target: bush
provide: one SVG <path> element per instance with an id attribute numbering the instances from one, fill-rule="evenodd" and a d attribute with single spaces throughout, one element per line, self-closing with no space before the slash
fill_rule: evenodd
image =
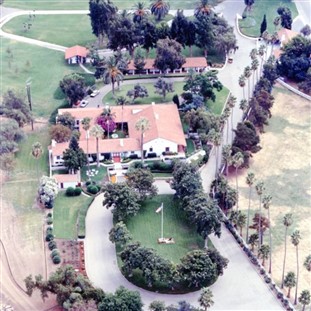
<path id="1" fill-rule="evenodd" d="M 53 263 L 55 264 L 59 264 L 61 261 L 60 257 L 58 256 L 56 256 L 52 258 Z"/>
<path id="2" fill-rule="evenodd" d="M 282 292 L 278 292 L 277 295 L 278 300 L 279 299 L 283 299 L 284 295 Z"/>
<path id="3" fill-rule="evenodd" d="M 56 257 L 54 256 L 59 256 L 60 254 L 58 249 L 53 249 L 51 253 L 51 258 Z"/>
<path id="4" fill-rule="evenodd" d="M 111 164 L 115 163 L 111 160 L 107 160 L 103 161 L 103 163 L 109 165 L 107 164 Z"/>
<path id="5" fill-rule="evenodd" d="M 51 227 L 47 227 L 46 231 L 46 235 L 47 234 L 53 233 L 53 228 Z"/>
<path id="6" fill-rule="evenodd" d="M 130 157 L 128 158 L 133 159 L 138 159 L 138 155 L 136 154 L 132 154 L 128 156 Z"/>
<path id="7" fill-rule="evenodd" d="M 265 276 L 264 279 L 267 284 L 271 282 L 271 278 L 267 276 Z"/>
<path id="8" fill-rule="evenodd" d="M 83 190 L 79 187 L 76 187 L 74 190 L 74 195 L 77 196 L 81 195 L 82 191 Z"/>
<path id="9" fill-rule="evenodd" d="M 53 224 L 53 218 L 52 217 L 48 217 L 47 220 L 47 224 L 49 225 Z"/>
<path id="10" fill-rule="evenodd" d="M 122 163 L 128 163 L 132 160 L 129 158 L 124 158 L 122 161 Z"/>
<path id="11" fill-rule="evenodd" d="M 260 274 L 263 275 L 265 274 L 265 269 L 261 268 L 260 270 Z"/>
<path id="12" fill-rule="evenodd" d="M 47 216 L 48 217 L 52 217 L 53 216 L 52 213 L 48 213 Z"/>
<path id="13" fill-rule="evenodd" d="M 157 156 L 158 155 L 154 152 L 150 152 L 152 153 L 148 153 L 147 158 L 156 158 Z"/>
<path id="14" fill-rule="evenodd" d="M 45 238 L 47 242 L 49 242 L 53 240 L 54 240 L 54 235 L 52 233 L 48 233 L 47 235 L 46 233 L 46 238 Z"/>
<path id="15" fill-rule="evenodd" d="M 89 185 L 87 188 L 87 192 L 92 193 L 90 194 L 95 194 L 99 192 L 100 188 L 98 186 L 94 185 Z"/>
<path id="16" fill-rule="evenodd" d="M 74 196 L 75 194 L 75 189 L 72 187 L 68 187 L 66 190 L 66 195 L 70 197 Z"/>
<path id="17" fill-rule="evenodd" d="M 57 245 L 55 241 L 53 240 L 49 242 L 48 245 L 49 250 L 51 250 L 51 251 L 57 248 Z"/>

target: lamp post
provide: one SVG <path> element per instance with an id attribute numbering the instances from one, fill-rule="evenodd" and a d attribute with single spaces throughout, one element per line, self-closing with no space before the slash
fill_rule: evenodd
<path id="1" fill-rule="evenodd" d="M 164 237 L 163 229 L 164 217 L 164 208 L 163 201 L 161 205 L 156 211 L 156 213 L 162 212 L 161 213 L 161 241 L 163 241 Z"/>
<path id="2" fill-rule="evenodd" d="M 108 104 L 107 102 L 105 107 L 107 115 L 106 114 L 107 120 L 106 118 L 107 130 L 107 139 L 109 139 L 109 124 L 110 126 L 109 120 L 109 116 L 110 118 L 109 113 L 110 115 L 109 108 L 110 110 L 109 106 L 109 102 Z"/>
<path id="3" fill-rule="evenodd" d="M 32 107 L 31 92 L 30 86 L 32 82 L 31 79 L 32 78 L 28 78 L 26 82 L 26 86 L 27 96 L 29 104 L 29 108 L 32 113 Z M 31 119 L 31 125 L 32 131 L 34 130 L 33 119 Z"/>

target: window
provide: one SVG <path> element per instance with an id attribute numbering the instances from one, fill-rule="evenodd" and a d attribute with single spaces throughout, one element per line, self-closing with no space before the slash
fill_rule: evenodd
<path id="1" fill-rule="evenodd" d="M 169 147 L 165 147 L 165 152 L 169 152 L 170 150 L 170 148 Z"/>
<path id="2" fill-rule="evenodd" d="M 62 158 L 59 156 L 57 156 L 56 159 L 59 160 Z"/>
<path id="3" fill-rule="evenodd" d="M 149 148 L 149 152 L 153 152 L 153 148 L 151 148 L 153 147 Z"/>
<path id="4" fill-rule="evenodd" d="M 131 154 L 134 154 L 136 152 L 132 151 L 131 150 Z"/>

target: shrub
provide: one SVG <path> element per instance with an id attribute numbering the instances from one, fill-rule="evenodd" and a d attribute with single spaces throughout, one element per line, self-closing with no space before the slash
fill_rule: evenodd
<path id="1" fill-rule="evenodd" d="M 54 235 L 52 233 L 48 233 L 47 235 L 46 233 L 46 241 L 49 242 L 53 240 L 54 240 Z"/>
<path id="2" fill-rule="evenodd" d="M 122 161 L 122 163 L 128 163 L 132 160 L 129 158 L 124 158 Z"/>
<path id="3" fill-rule="evenodd" d="M 79 187 L 76 187 L 74 190 L 74 195 L 77 196 L 81 195 L 82 191 L 83 190 Z"/>
<path id="4" fill-rule="evenodd" d="M 98 186 L 94 185 L 89 185 L 87 188 L 87 192 L 92 193 L 90 194 L 95 194 L 99 192 L 100 188 Z"/>
<path id="5" fill-rule="evenodd" d="M 267 276 L 265 276 L 264 279 L 267 284 L 271 282 L 271 278 Z"/>
<path id="6" fill-rule="evenodd" d="M 133 159 L 138 159 L 138 155 L 136 154 L 132 154 L 128 156 L 130 157 L 128 158 Z"/>
<path id="7" fill-rule="evenodd" d="M 52 217 L 53 216 L 52 213 L 48 213 L 47 216 L 48 217 Z"/>
<path id="8" fill-rule="evenodd" d="M 112 164 L 115 163 L 111 160 L 106 160 L 102 163 L 109 165 L 107 164 Z"/>
<path id="9" fill-rule="evenodd" d="M 278 300 L 279 299 L 283 299 L 284 295 L 282 292 L 278 292 L 277 295 Z"/>
<path id="10" fill-rule="evenodd" d="M 46 231 L 46 235 L 47 234 L 53 233 L 53 228 L 51 227 L 47 227 Z"/>
<path id="11" fill-rule="evenodd" d="M 58 249 L 53 249 L 51 253 L 51 258 L 56 257 L 54 256 L 59 256 L 60 254 Z"/>
<path id="12" fill-rule="evenodd" d="M 52 258 L 53 263 L 55 264 L 59 264 L 61 261 L 60 257 L 58 256 L 56 256 Z"/>
<path id="13" fill-rule="evenodd" d="M 55 241 L 53 240 L 49 242 L 48 245 L 49 250 L 51 250 L 51 251 L 57 248 L 57 245 Z"/>
<path id="14" fill-rule="evenodd" d="M 47 220 L 47 224 L 49 225 L 53 224 L 53 218 L 52 217 L 48 217 Z"/>
<path id="15" fill-rule="evenodd" d="M 72 187 L 68 187 L 66 190 L 66 195 L 70 197 L 74 196 L 75 194 L 75 189 Z"/>
<path id="16" fill-rule="evenodd" d="M 152 153 L 148 153 L 147 157 L 150 158 L 156 158 L 157 156 L 158 155 L 154 152 L 150 152 Z"/>
<path id="17" fill-rule="evenodd" d="M 265 274 L 265 269 L 261 268 L 260 271 L 261 276 L 262 275 Z"/>

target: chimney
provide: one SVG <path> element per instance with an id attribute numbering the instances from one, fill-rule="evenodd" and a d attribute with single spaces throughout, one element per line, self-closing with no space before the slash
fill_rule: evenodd
<path id="1" fill-rule="evenodd" d="M 155 102 L 150 103 L 153 105 L 155 105 Z"/>
<path id="2" fill-rule="evenodd" d="M 120 139 L 120 146 L 122 146 L 123 148 L 124 144 L 123 139 Z"/>

